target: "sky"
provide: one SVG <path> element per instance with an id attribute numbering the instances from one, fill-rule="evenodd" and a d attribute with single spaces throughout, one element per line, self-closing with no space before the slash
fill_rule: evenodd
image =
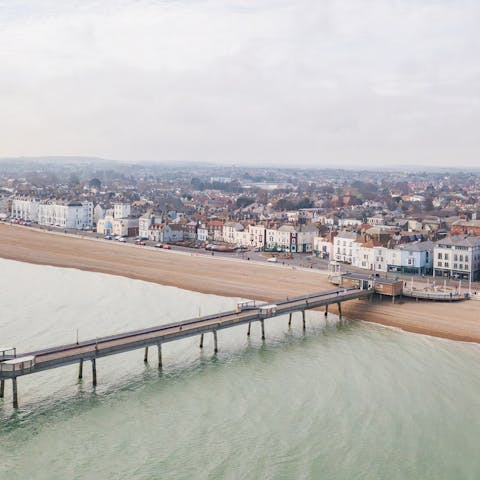
<path id="1" fill-rule="evenodd" d="M 0 156 L 82 155 L 129 161 L 192 161 L 250 165 L 369 166 L 427 165 L 434 166 L 478 166 L 480 162 L 480 1 L 476 0 L 148 0 L 0 0 Z"/>

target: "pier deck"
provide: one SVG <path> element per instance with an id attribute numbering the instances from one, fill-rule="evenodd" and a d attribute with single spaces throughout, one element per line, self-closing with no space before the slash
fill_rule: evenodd
<path id="1" fill-rule="evenodd" d="M 249 324 L 248 335 L 252 322 L 259 321 L 262 325 L 262 338 L 265 338 L 264 323 L 265 319 L 296 312 L 302 312 L 303 324 L 305 328 L 305 310 L 321 307 L 327 307 L 331 304 L 338 304 L 340 316 L 342 302 L 369 296 L 371 291 L 348 287 L 273 302 L 266 304 L 251 302 L 240 304 L 236 310 L 176 322 L 84 341 L 77 343 L 42 349 L 35 351 L 16 354 L 17 360 L 34 358 L 32 363 L 19 363 L 20 367 L 17 367 L 11 355 L 0 357 L 0 398 L 3 397 L 5 379 L 11 379 L 14 383 L 14 406 L 18 405 L 16 394 L 16 377 L 27 375 L 75 363 L 80 363 L 79 377 L 82 378 L 83 364 L 84 360 L 91 360 L 94 374 L 93 382 L 96 386 L 96 359 L 145 347 L 145 361 L 147 358 L 149 346 L 157 346 L 159 355 L 159 367 L 161 367 L 161 344 L 196 335 L 201 335 L 200 346 L 203 347 L 203 334 L 214 333 L 215 351 L 217 351 L 217 331 L 239 325 Z"/>

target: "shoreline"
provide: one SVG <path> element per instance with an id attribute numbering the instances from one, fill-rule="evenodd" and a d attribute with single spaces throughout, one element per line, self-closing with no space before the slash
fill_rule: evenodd
<path id="1" fill-rule="evenodd" d="M 43 232 L 38 230 L 0 223 L 0 257 L 35 264 L 77 269 L 121 276 L 208 294 L 272 301 L 289 296 L 312 293 L 333 288 L 325 272 L 297 267 L 293 268 L 274 264 L 220 257 L 213 257 L 185 252 L 165 251 L 152 248 L 113 243 L 101 239 L 81 238 L 71 235 L 53 232 Z M 480 343 L 480 302 L 469 301 L 442 303 L 403 300 L 393 304 L 386 299 L 372 304 L 362 300 L 346 302 L 342 306 L 344 316 L 426 335 L 460 341 Z M 331 313 L 336 313 L 336 308 L 330 308 Z"/>

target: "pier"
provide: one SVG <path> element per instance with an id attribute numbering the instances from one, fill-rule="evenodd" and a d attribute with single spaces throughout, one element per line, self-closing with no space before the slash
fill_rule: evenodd
<path id="1" fill-rule="evenodd" d="M 72 364 L 79 364 L 78 379 L 83 377 L 84 363 L 90 361 L 92 369 L 92 381 L 94 388 L 97 384 L 97 359 L 108 356 L 123 353 L 131 350 L 144 348 L 143 360 L 147 363 L 150 347 L 156 347 L 158 367 L 162 369 L 162 344 L 193 336 L 199 336 L 199 347 L 203 348 L 204 334 L 212 334 L 214 342 L 214 353 L 218 353 L 218 344 L 217 331 L 241 325 L 248 325 L 247 335 L 251 335 L 251 323 L 260 322 L 262 339 L 266 339 L 265 320 L 283 315 L 289 315 L 288 325 L 291 326 L 293 313 L 301 313 L 302 327 L 306 329 L 305 311 L 325 306 L 325 317 L 328 313 L 328 306 L 334 304 L 338 306 L 338 315 L 342 315 L 341 302 L 368 297 L 373 293 L 373 289 L 361 289 L 354 287 L 346 287 L 268 303 L 252 301 L 239 303 L 235 310 L 215 314 L 103 337 L 75 343 L 18 354 L 16 348 L 2 347 L 0 351 L 0 398 L 4 397 L 6 379 L 12 381 L 12 399 L 14 408 L 18 408 L 18 400 L 17 377 L 28 375 Z"/>

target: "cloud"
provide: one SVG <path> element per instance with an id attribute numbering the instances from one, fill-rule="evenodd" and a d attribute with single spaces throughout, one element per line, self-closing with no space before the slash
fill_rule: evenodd
<path id="1" fill-rule="evenodd" d="M 244 1 L 140 1 L 26 2 L 0 0 L 0 155 L 83 154 L 130 160 L 190 160 L 247 163 L 383 165 L 391 163 L 476 164 L 480 143 L 477 131 L 480 118 L 480 39 L 477 33 L 480 16 L 480 3 L 473 1 L 324 0 Z"/>

